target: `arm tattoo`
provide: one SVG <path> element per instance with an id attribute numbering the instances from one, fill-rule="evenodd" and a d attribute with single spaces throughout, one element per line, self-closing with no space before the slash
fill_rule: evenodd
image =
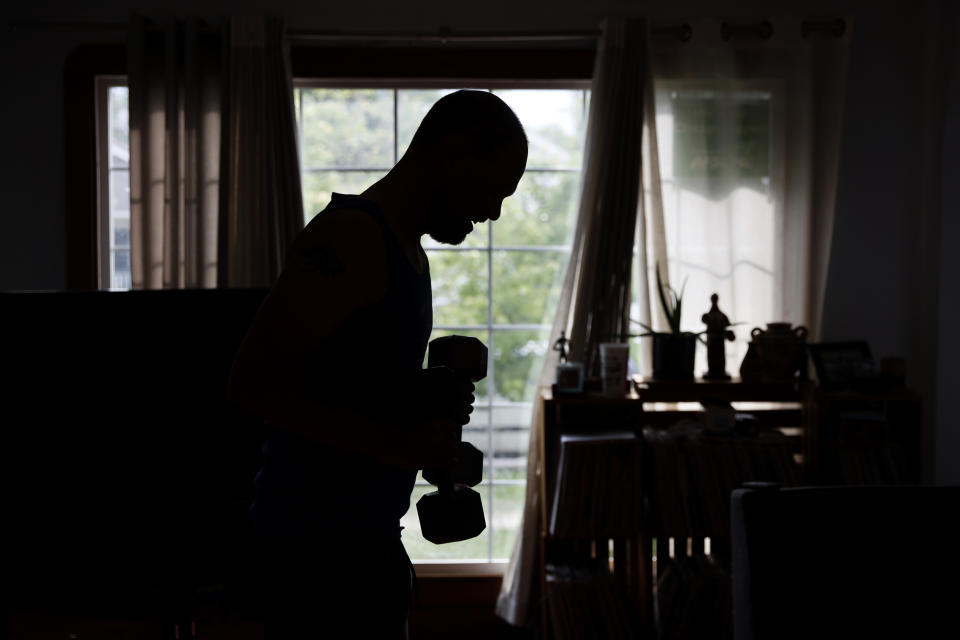
<path id="1" fill-rule="evenodd" d="M 340 275 L 346 270 L 340 258 L 328 247 L 322 246 L 315 246 L 306 249 L 300 253 L 298 261 L 303 272 L 316 273 L 327 276 L 335 276 Z"/>

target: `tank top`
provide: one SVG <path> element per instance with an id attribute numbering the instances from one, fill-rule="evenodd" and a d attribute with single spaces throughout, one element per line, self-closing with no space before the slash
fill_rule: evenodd
<path id="1" fill-rule="evenodd" d="M 275 539 L 297 539 L 348 535 L 399 539 L 401 528 L 399 521 L 408 509 L 417 471 L 397 469 L 366 456 L 314 443 L 274 425 L 266 424 L 263 464 L 254 481 L 256 496 L 250 511 L 251 521 L 257 533 Z M 421 275 L 415 270 L 375 202 L 361 197 L 334 193 L 330 205 L 317 215 L 317 219 L 332 210 L 347 208 L 357 210 L 357 215 L 370 215 L 380 224 L 385 242 L 388 276 L 387 294 L 376 304 L 356 313 L 322 348 L 310 354 L 311 383 L 320 391 L 334 389 L 337 384 L 359 392 L 359 401 L 374 406 L 384 386 L 422 368 L 432 325 L 432 301 L 429 268 Z M 328 424 L 320 428 L 349 429 L 351 424 Z"/>

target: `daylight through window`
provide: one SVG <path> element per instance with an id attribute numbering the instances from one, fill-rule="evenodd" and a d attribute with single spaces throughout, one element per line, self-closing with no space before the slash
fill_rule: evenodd
<path id="1" fill-rule="evenodd" d="M 424 247 L 430 260 L 434 300 L 434 337 L 454 333 L 479 337 L 490 348 L 491 364 L 488 377 L 478 385 L 477 404 L 463 436 L 486 454 L 483 481 L 476 489 L 481 493 L 488 527 L 480 537 L 464 542 L 437 546 L 422 539 L 414 503 L 433 488 L 419 478 L 408 514 L 402 519 L 404 543 L 414 561 L 504 560 L 510 555 L 520 524 L 525 492 L 526 461 L 532 403 L 566 262 L 577 208 L 588 91 L 583 89 L 493 89 L 517 114 L 526 129 L 530 144 L 527 168 L 515 194 L 505 200 L 500 220 L 479 226 L 461 246 L 440 245 L 425 237 Z M 431 104 L 454 89 L 338 88 L 297 86 L 295 99 L 300 145 L 304 206 L 308 220 L 328 204 L 331 192 L 359 193 L 384 175 L 402 155 Z M 384 318 L 384 330 L 389 330 L 389 318 Z"/>

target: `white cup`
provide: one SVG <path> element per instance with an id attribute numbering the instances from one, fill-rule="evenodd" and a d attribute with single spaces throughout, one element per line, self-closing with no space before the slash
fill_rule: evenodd
<path id="1" fill-rule="evenodd" d="M 628 369 L 629 345 L 625 343 L 600 343 L 600 351 L 603 395 L 621 397 L 626 394 L 626 382 Z"/>

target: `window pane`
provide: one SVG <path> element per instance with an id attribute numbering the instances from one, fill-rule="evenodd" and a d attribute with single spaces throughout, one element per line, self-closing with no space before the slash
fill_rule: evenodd
<path id="1" fill-rule="evenodd" d="M 528 168 L 563 168 L 579 170 L 582 160 L 582 142 L 585 131 L 584 94 L 583 90 L 556 89 L 538 90 L 497 90 L 493 92 L 500 97 L 514 110 L 524 127 L 529 141 Z"/>
<path id="2" fill-rule="evenodd" d="M 301 134 L 303 166 L 305 170 L 320 168 L 354 168 L 389 169 L 394 165 L 393 132 L 393 91 L 369 89 L 302 89 L 302 130 Z"/>
<path id="3" fill-rule="evenodd" d="M 455 91 L 455 89 L 404 89 L 398 91 L 397 119 L 398 159 L 403 156 L 417 128 L 432 105 L 443 96 Z"/>
<path id="4" fill-rule="evenodd" d="M 520 181 L 515 194 L 504 201 L 500 218 L 493 223 L 493 240 L 495 245 L 568 245 L 571 240 L 579 203 L 580 173 L 560 172 L 526 172 Z"/>
<path id="5" fill-rule="evenodd" d="M 552 324 L 553 310 L 559 297 L 563 271 L 568 259 L 568 251 L 494 251 L 493 256 L 493 308 L 494 322 L 498 324 Z"/>
<path id="6" fill-rule="evenodd" d="M 107 88 L 107 121 L 105 128 L 107 150 L 106 171 L 106 203 L 100 204 L 107 209 L 101 212 L 101 223 L 105 228 L 105 232 L 101 237 L 101 251 L 109 251 L 108 260 L 105 264 L 107 281 L 104 286 L 115 289 L 129 289 L 131 285 L 130 264 L 130 220 L 129 136 L 128 89 L 124 85 Z"/>
<path id="7" fill-rule="evenodd" d="M 305 222 L 309 222 L 312 218 L 329 204 L 332 192 L 344 194 L 359 194 L 385 175 L 386 171 L 356 171 L 346 172 L 324 171 L 322 172 L 307 172 L 302 175 L 302 182 Z"/>
<path id="8" fill-rule="evenodd" d="M 492 422 L 494 429 L 505 432 L 517 430 L 529 430 L 533 403 L 525 402 L 497 404 L 492 410 Z M 523 455 L 526 455 L 525 435 L 523 445 L 519 448 L 515 448 L 511 443 L 510 436 L 505 435 L 502 443 L 506 448 L 498 447 L 498 455 L 513 455 L 522 451 Z"/>
<path id="9" fill-rule="evenodd" d="M 526 489 L 525 485 L 515 485 L 499 486 L 493 485 L 493 496 L 494 510 L 487 527 L 493 530 L 493 541 L 492 560 L 504 560 L 510 558 L 515 543 L 516 537 L 519 533 L 522 518 Z"/>
<path id="10" fill-rule="evenodd" d="M 526 476 L 526 464 L 529 440 L 532 405 L 524 404 L 510 407 L 497 407 L 493 409 L 494 429 L 493 433 L 494 447 L 494 480 L 524 480 Z"/>
<path id="11" fill-rule="evenodd" d="M 463 251 L 428 251 L 433 292 L 434 325 L 486 325 L 488 321 L 488 276 L 487 253 L 479 250 L 465 250 Z"/>
<path id="12" fill-rule="evenodd" d="M 129 166 L 129 129 L 128 106 L 128 87 L 111 87 L 108 91 L 108 122 L 109 168 L 120 167 L 125 168 Z"/>
<path id="13" fill-rule="evenodd" d="M 495 330 L 493 341 L 494 381 L 496 392 L 495 401 L 529 402 L 533 400 L 537 380 L 547 347 L 548 330 Z"/>
<path id="14" fill-rule="evenodd" d="M 130 190 L 129 171 L 125 169 L 116 169 L 110 171 L 109 177 L 110 203 L 111 217 L 129 217 L 130 203 Z"/>
<path id="15" fill-rule="evenodd" d="M 117 250 L 113 252 L 111 264 L 110 287 L 116 289 L 129 289 L 131 285 L 130 256 L 130 250 Z"/>
<path id="16" fill-rule="evenodd" d="M 113 222 L 112 244 L 113 248 L 120 249 L 130 249 L 130 222 L 129 218 L 116 218 Z"/>

